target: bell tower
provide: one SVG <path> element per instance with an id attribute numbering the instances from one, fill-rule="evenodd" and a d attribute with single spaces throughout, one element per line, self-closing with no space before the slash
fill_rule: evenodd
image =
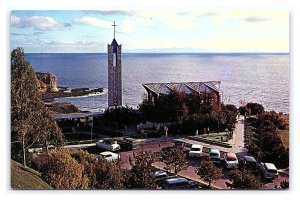
<path id="1" fill-rule="evenodd" d="M 122 105 L 122 58 L 121 45 L 118 44 L 115 38 L 115 27 L 117 26 L 114 21 L 113 28 L 114 26 L 114 38 L 111 44 L 108 44 L 108 108 L 117 107 L 121 107 Z"/>

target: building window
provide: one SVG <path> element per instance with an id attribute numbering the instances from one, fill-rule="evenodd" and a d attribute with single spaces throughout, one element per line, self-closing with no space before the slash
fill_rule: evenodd
<path id="1" fill-rule="evenodd" d="M 113 66 L 116 67 L 117 60 L 116 55 L 116 53 L 113 53 Z"/>

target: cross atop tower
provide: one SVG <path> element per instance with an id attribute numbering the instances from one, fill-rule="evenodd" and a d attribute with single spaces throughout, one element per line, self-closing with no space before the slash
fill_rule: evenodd
<path id="1" fill-rule="evenodd" d="M 115 27 L 118 25 L 115 24 L 115 20 L 113 25 L 112 25 L 114 28 L 114 40 L 115 38 Z"/>

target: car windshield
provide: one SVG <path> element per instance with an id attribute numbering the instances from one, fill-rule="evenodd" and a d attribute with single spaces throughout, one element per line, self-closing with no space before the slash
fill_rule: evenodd
<path id="1" fill-rule="evenodd" d="M 213 156 L 216 157 L 220 155 L 217 153 L 210 153 L 210 156 Z"/>
<path id="2" fill-rule="evenodd" d="M 238 159 L 231 157 L 227 157 L 227 161 L 236 161 Z"/>
<path id="3" fill-rule="evenodd" d="M 277 173 L 277 170 L 273 169 L 268 169 L 267 171 L 270 173 Z"/>
<path id="4" fill-rule="evenodd" d="M 191 151 L 200 151 L 202 149 L 198 148 L 191 148 Z"/>
<path id="5" fill-rule="evenodd" d="M 106 155 L 102 155 L 103 158 L 107 158 L 113 156 L 110 154 Z"/>
<path id="6" fill-rule="evenodd" d="M 167 174 L 160 174 L 155 176 L 157 177 L 155 178 L 162 178 L 167 177 Z"/>

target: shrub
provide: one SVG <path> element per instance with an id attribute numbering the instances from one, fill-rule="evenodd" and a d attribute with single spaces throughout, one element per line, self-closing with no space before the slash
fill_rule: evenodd
<path id="1" fill-rule="evenodd" d="M 48 157 L 43 166 L 41 170 L 42 179 L 49 183 L 49 185 L 56 189 L 83 189 L 87 188 L 87 178 L 83 176 L 83 167 L 74 159 L 70 155 L 67 151 L 54 151 L 48 154 Z"/>

